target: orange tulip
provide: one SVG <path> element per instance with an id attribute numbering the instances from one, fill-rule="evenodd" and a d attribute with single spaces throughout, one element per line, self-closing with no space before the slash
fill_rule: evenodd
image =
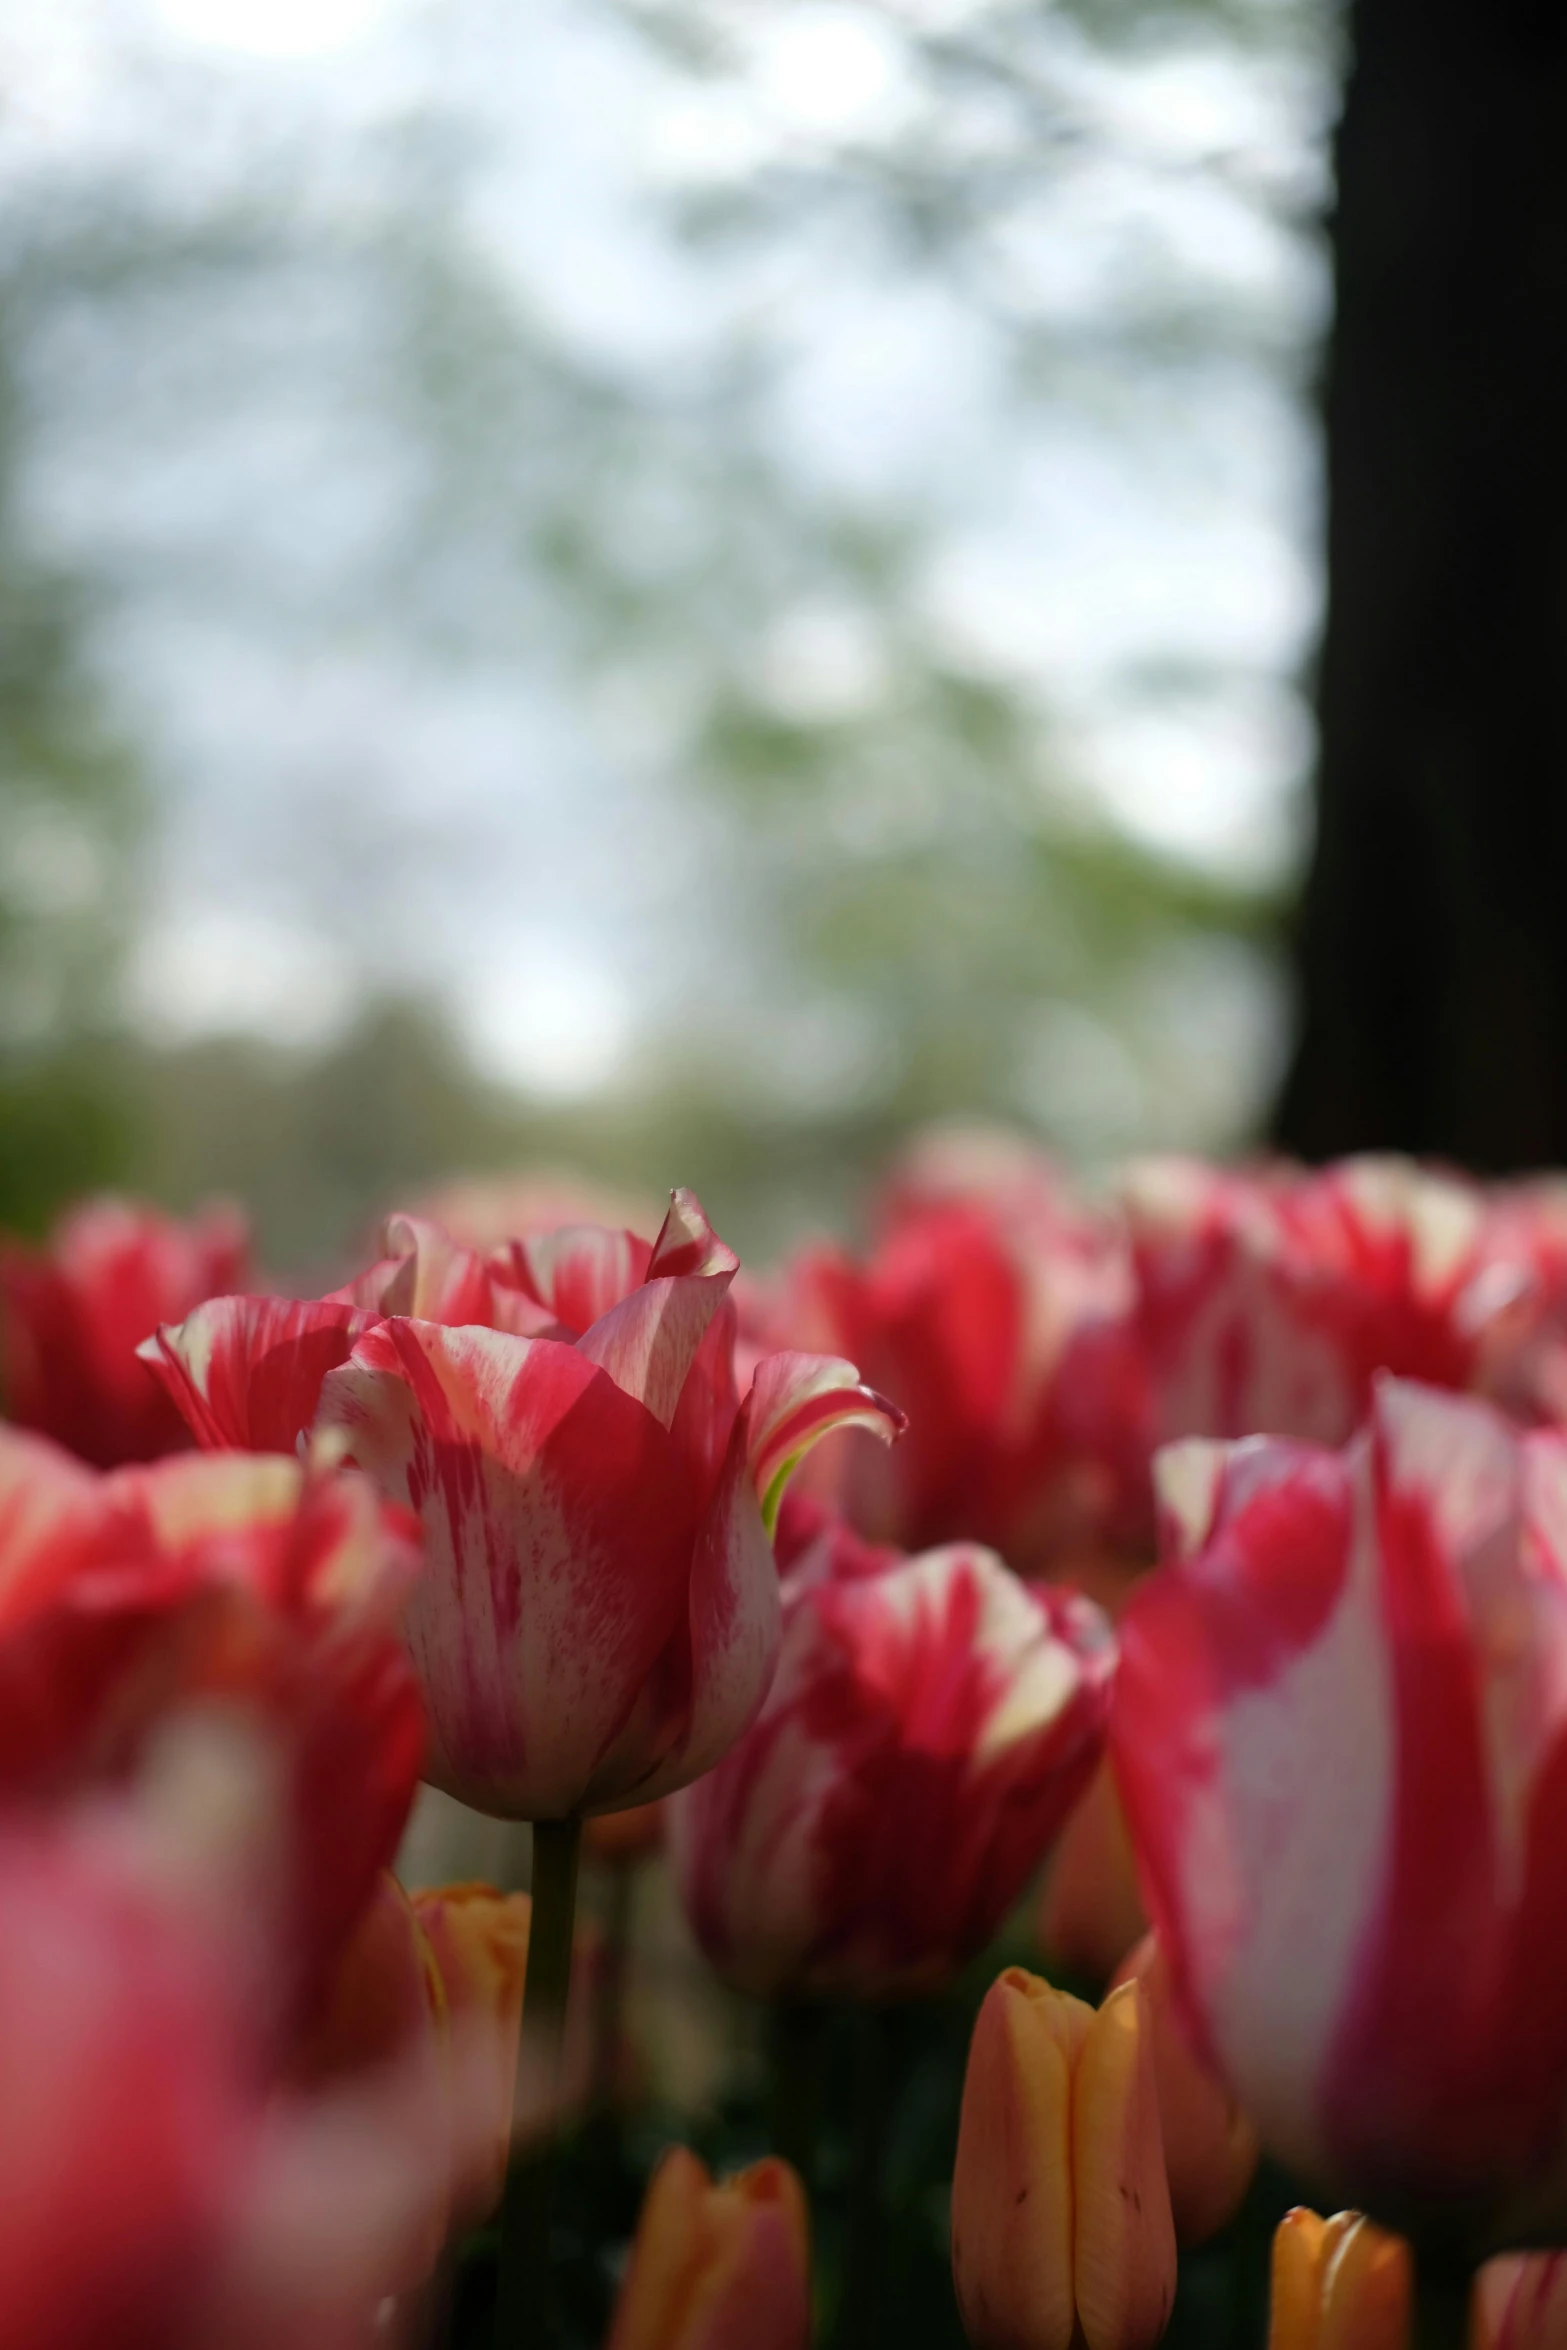
<path id="1" fill-rule="evenodd" d="M 975 2350 L 1069 2350 L 1079 2327 L 1088 2350 L 1145 2350 L 1162 2336 L 1174 2301 L 1176 2248 L 1161 2136 L 1149 2004 L 1138 1982 L 1122 1984 L 1097 2012 L 1023 1969 L 1011 1968 L 992 1985 L 976 2021 L 965 2083 L 953 2183 L 952 2238 L 954 2280 L 963 2323 Z"/>
<path id="2" fill-rule="evenodd" d="M 493 2208 L 502 2194 L 511 2147 L 515 2080 L 532 1905 L 526 1893 L 504 1895 L 481 1883 L 462 1883 L 413 1893 L 411 1907 L 432 1954 L 454 2035 L 470 2044 L 480 2035 L 485 2037 L 484 2063 L 469 2076 L 468 2096 L 482 2098 L 484 2110 L 475 2123 L 479 2141 L 487 2150 L 482 2175 L 472 2187 L 479 2217 Z"/>
<path id="3" fill-rule="evenodd" d="M 1357 2212 L 1343 2212 L 1327 2220 L 1299 2206 L 1287 2214 L 1274 2235 L 1268 2350 L 1406 2350 L 1410 2329 L 1414 2269 L 1408 2244 L 1401 2238 L 1376 2227 Z"/>
<path id="4" fill-rule="evenodd" d="M 717 2185 L 694 2154 L 679 2146 L 667 2150 L 650 2181 L 606 2350 L 806 2350 L 810 2328 L 808 2219 L 803 2189 L 788 2163 L 767 2159 Z"/>
<path id="5" fill-rule="evenodd" d="M 1168 1964 L 1151 1933 L 1124 1959 L 1115 1979 L 1140 1981 L 1148 2004 L 1162 2135 L 1176 2235 L 1182 2246 L 1199 2245 L 1220 2230 L 1240 2206 L 1256 2170 L 1260 2151 L 1255 2130 L 1230 2094 L 1194 2053 L 1175 2006 Z"/>
<path id="6" fill-rule="evenodd" d="M 1477 2272 L 1473 2287 L 1471 2350 L 1567 2350 L 1567 2253 L 1518 2253 L 1494 2258 Z"/>

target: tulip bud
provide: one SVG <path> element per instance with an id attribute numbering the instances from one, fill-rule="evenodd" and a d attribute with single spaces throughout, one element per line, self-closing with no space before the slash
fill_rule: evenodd
<path id="1" fill-rule="evenodd" d="M 1218 2232 L 1240 2207 L 1260 2158 L 1256 2132 L 1231 2095 L 1194 2053 L 1175 2006 L 1167 1960 L 1150 1934 L 1124 1960 L 1115 1980 L 1139 1980 L 1147 2000 L 1165 2160 L 1177 2241 L 1185 2247 L 1200 2244 Z"/>
<path id="2" fill-rule="evenodd" d="M 1343 2212 L 1327 2220 L 1299 2206 L 1287 2214 L 1274 2235 L 1268 2350 L 1406 2350 L 1410 2332 L 1413 2274 L 1409 2245 L 1401 2238 L 1380 2229 L 1356 2212 Z"/>
<path id="3" fill-rule="evenodd" d="M 1567 2255 L 1560 2253 L 1518 2253 L 1494 2258 L 1477 2272 L 1473 2288 L 1471 2350 L 1567 2350 Z"/>
<path id="4" fill-rule="evenodd" d="M 965 2084 L 953 2184 L 952 2227 L 954 2281 L 963 2322 L 974 2350 L 1069 2350 L 1078 2327 L 1088 2350 L 1147 2350 L 1164 2332 L 1175 2294 L 1175 2244 L 1161 2138 L 1148 2005 L 1137 1983 L 1122 1985 L 1098 2012 L 1016 1967 L 994 1983 L 976 2021 Z"/>
<path id="5" fill-rule="evenodd" d="M 1079 2318 L 1089 2350 L 1139 2350 L 1163 2336 L 1175 2296 L 1176 2249 L 1162 2143 L 1149 2008 L 1140 1986 L 1129 1982 L 1112 1991 L 1089 2026 L 1073 2081 L 1074 2281 Z"/>
<path id="6" fill-rule="evenodd" d="M 667 2150 L 650 2180 L 606 2350 L 807 2350 L 810 2327 L 808 2219 L 803 2189 L 788 2163 L 767 2159 L 717 2185 L 691 2152 L 678 2146 Z"/>

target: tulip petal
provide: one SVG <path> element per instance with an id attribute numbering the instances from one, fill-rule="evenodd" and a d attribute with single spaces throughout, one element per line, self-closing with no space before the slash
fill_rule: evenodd
<path id="1" fill-rule="evenodd" d="M 1359 2214 L 1339 2216 L 1349 2222 L 1328 2249 L 1322 2284 L 1322 2303 L 1315 2350 L 1408 2350 L 1413 2296 L 1413 2264 L 1409 2245 L 1400 2237 L 1378 2228 Z"/>
<path id="2" fill-rule="evenodd" d="M 785 1352 L 765 1356 L 756 1368 L 748 1401 L 749 1465 L 767 1529 L 771 1535 L 785 1486 L 796 1465 L 821 1438 L 839 1427 L 863 1427 L 888 1442 L 896 1439 L 908 1424 L 904 1413 L 861 1382 L 854 1366 L 842 1358 Z"/>
<path id="3" fill-rule="evenodd" d="M 1289 2210 L 1276 2229 L 1272 2243 L 1268 2350 L 1316 2350 L 1321 2303 L 1322 2281 L 1329 2249 L 1328 2225 L 1317 2213 L 1302 2205 Z"/>
<path id="4" fill-rule="evenodd" d="M 672 2146 L 661 2157 L 647 2187 L 630 2259 L 605 2350 L 668 2350 L 680 2340 L 675 2330 L 694 2259 L 699 2258 L 710 2180 L 704 2165 L 686 2147 Z"/>
<path id="5" fill-rule="evenodd" d="M 1317 2092 L 1363 1953 L 1363 1934 L 1377 1902 L 1394 1790 L 1390 1679 L 1374 1550 L 1353 1536 L 1367 1472 L 1364 1461 L 1262 1438 L 1228 1454 L 1209 1541 L 1201 1555 L 1152 1577 L 1133 1596 L 1119 1623 L 1121 1662 L 1112 1717 L 1112 1754 L 1151 1914 L 1197 2043 L 1240 2088 L 1266 2144 L 1306 2173 L 1327 2167 Z"/>
<path id="6" fill-rule="evenodd" d="M 1019 1968 L 1009 1968 L 991 1986 L 976 2018 L 966 2069 L 953 2178 L 951 2233 L 954 2285 L 966 2335 L 974 2350 L 1069 2350 L 1074 2334 L 1071 2070 L 1090 2025 L 1091 2010 Z"/>
<path id="7" fill-rule="evenodd" d="M 810 2315 L 807 2225 L 804 2196 L 797 2176 L 785 2162 L 767 2158 L 714 2188 L 709 2205 L 710 2250 L 708 2264 L 674 2340 L 679 2350 L 809 2350 Z"/>
<path id="8" fill-rule="evenodd" d="M 407 1637 L 431 1712 L 431 1778 L 485 1809 L 518 1817 L 561 1817 L 590 1801 L 601 1764 L 635 1713 L 646 1739 L 667 1749 L 683 1727 L 682 1690 L 667 1690 L 656 1670 L 684 1623 L 696 1503 L 669 1437 L 650 1414 L 568 1344 L 397 1319 L 368 1332 L 323 1388 L 319 1426 L 341 1431 L 354 1459 L 422 1521 L 427 1566 L 408 1608 Z"/>
<path id="9" fill-rule="evenodd" d="M 617 1794 L 617 1805 L 647 1802 L 685 1786 L 710 1768 L 732 1747 L 758 1714 L 773 1679 L 781 1638 L 781 1605 L 777 1573 L 749 1474 L 744 1415 L 736 1425 L 718 1488 L 697 1538 L 690 1576 L 687 1642 L 678 1666 L 683 1671 L 687 1713 L 681 1735 L 650 1774 L 645 1771 Z"/>
<path id="10" fill-rule="evenodd" d="M 482 1883 L 462 1883 L 412 1893 L 412 1908 L 434 1960 L 443 2008 L 456 2044 L 467 2049 L 471 2060 L 470 2101 L 480 2108 L 469 2116 L 479 2149 L 471 2180 L 460 2181 L 461 2200 L 472 2220 L 486 2219 L 501 2199 L 511 2150 L 523 1991 L 531 1923 L 531 1901 L 525 1893 L 502 1894 Z"/>
<path id="11" fill-rule="evenodd" d="M 458 1325 L 488 1324 L 491 1318 L 491 1278 L 483 1258 L 454 1239 L 441 1225 L 425 1217 L 399 1212 L 388 1218 L 383 1231 L 384 1258 L 359 1277 L 341 1294 L 346 1301 L 385 1316 L 396 1314 Z"/>
<path id="12" fill-rule="evenodd" d="M 1260 2155 L 1256 2133 L 1225 2086 L 1193 2054 L 1175 2010 L 1168 1969 L 1155 1937 L 1147 1934 L 1118 1970 L 1116 1983 L 1133 1978 L 1141 1983 L 1147 2004 L 1166 2169 L 1177 2238 L 1182 2247 L 1199 2245 L 1215 2234 L 1232 2218 L 1254 2177 Z"/>
<path id="13" fill-rule="evenodd" d="M 1474 2281 L 1472 2350 L 1567 2350 L 1567 2253 L 1514 2253 L 1490 2260 L 1477 2273 Z"/>
<path id="14" fill-rule="evenodd" d="M 314 1417 L 324 1376 L 347 1358 L 358 1336 L 376 1322 L 375 1313 L 338 1300 L 300 1303 L 265 1297 L 224 1297 L 199 1305 L 181 1325 L 161 1327 L 136 1350 L 164 1387 L 203 1448 L 291 1454 Z"/>
<path id="15" fill-rule="evenodd" d="M 803 2191 L 791 2168 L 778 2160 L 765 2160 L 715 2187 L 702 2164 L 684 2148 L 673 2147 L 660 2159 L 647 2192 L 606 2350 L 806 2350 L 810 2328 L 807 2228 Z"/>
<path id="16" fill-rule="evenodd" d="M 575 1337 L 587 1330 L 636 1289 L 647 1275 L 651 1251 L 647 1243 L 628 1231 L 593 1225 L 573 1225 L 512 1240 L 491 1254 L 494 1276 L 544 1308 L 562 1331 Z"/>
<path id="17" fill-rule="evenodd" d="M 60 1221 L 44 1249 L 0 1246 L 0 1348 L 7 1413 L 13 1420 L 64 1442 L 82 1457 L 101 1467 L 160 1457 L 188 1442 L 179 1415 L 136 1357 L 140 1342 L 162 1322 L 176 1321 L 205 1299 L 243 1286 L 247 1239 L 242 1217 L 222 1207 L 185 1223 L 129 1201 L 108 1197 L 84 1201 Z"/>
<path id="18" fill-rule="evenodd" d="M 643 1283 L 596 1321 L 578 1341 L 578 1353 L 603 1368 L 621 1389 L 644 1403 L 665 1428 L 671 1427 L 685 1383 L 711 1322 L 738 1267 L 738 1259 L 714 1234 L 691 1194 L 677 1190 Z"/>
<path id="19" fill-rule="evenodd" d="M 1147 2006 L 1140 1985 L 1130 1981 L 1109 1994 L 1087 2030 L 1074 2073 L 1072 2095 L 1072 2156 L 1075 2193 L 1073 2263 L 1077 2311 L 1088 2350 L 1150 2350 L 1164 2333 L 1175 2298 L 1176 2248 L 1163 2150 Z"/>
<path id="20" fill-rule="evenodd" d="M 80 1526 L 93 1508 L 99 1480 L 73 1455 L 47 1438 L 0 1424 L 0 1609 L 12 1620 L 36 1590 L 46 1591 L 59 1580 L 66 1563 L 63 1553 L 69 1529 Z"/>

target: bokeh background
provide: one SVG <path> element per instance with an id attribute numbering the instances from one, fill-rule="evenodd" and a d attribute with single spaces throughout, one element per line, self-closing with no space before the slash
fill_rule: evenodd
<path id="1" fill-rule="evenodd" d="M 244 1196 L 279 1274 L 323 1265 L 396 1193 L 454 1170 L 564 1161 L 647 1192 L 689 1181 L 736 1244 L 765 1252 L 850 1201 L 898 1131 L 929 1115 L 1007 1117 L 1087 1166 L 1150 1143 L 1230 1149 L 1265 1129 L 1292 1034 L 1286 927 L 1310 847 L 1308 666 L 1321 621 L 1321 456 L 1312 394 L 1330 295 L 1323 223 L 1341 36 L 1326 0 L 1061 0 L 798 0 L 5 0 L 0 55 L 0 1222 L 34 1228 L 69 1191 L 112 1180 L 181 1205 L 215 1189 Z"/>

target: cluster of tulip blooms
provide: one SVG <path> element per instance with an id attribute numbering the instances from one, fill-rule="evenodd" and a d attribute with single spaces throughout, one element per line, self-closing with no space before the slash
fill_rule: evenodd
<path id="1" fill-rule="evenodd" d="M 1232 2221 L 1264 2151 L 1336 2216 L 1294 2210 L 1274 2241 L 1275 2350 L 1392 2350 L 1457 2307 L 1483 2350 L 1567 2346 L 1567 1937 L 1567 1183 L 1484 1187 L 1386 1158 L 1309 1171 L 1146 1162 L 1091 1207 L 1021 1144 L 940 1137 L 911 1150 L 883 1191 L 869 1251 L 811 1248 L 771 1279 L 744 1276 L 691 1195 L 677 1192 L 657 1237 L 579 1220 L 536 1192 L 467 1192 L 389 1220 L 379 1260 L 330 1295 L 305 1301 L 248 1287 L 243 1229 L 100 1200 L 0 1261 L 0 2333 L 10 2350 L 345 2350 L 434 2339 L 454 2244 L 501 2208 L 494 2341 L 553 2338 L 549 2150 L 579 2103 L 587 1937 L 573 1928 L 582 1823 L 633 1814 L 628 1840 L 660 1839 L 697 1946 L 726 1985 L 782 2007 L 927 1999 L 989 1949 L 1053 1853 L 1034 1927 L 1054 1970 L 1108 1987 L 1097 2006 L 1014 1964 L 983 1995 L 952 2135 L 951 2252 L 957 2307 L 973 2350 L 1148 2350 L 1171 2321 L 1179 2255 Z M 718 2182 L 681 2146 L 654 2170 L 610 2322 L 609 2350 L 806 2350 L 812 2323 L 808 2148 Z M 483 1814 L 533 1823 L 532 1897 L 471 1884 L 404 1890 L 391 1873 L 420 1777 Z"/>

